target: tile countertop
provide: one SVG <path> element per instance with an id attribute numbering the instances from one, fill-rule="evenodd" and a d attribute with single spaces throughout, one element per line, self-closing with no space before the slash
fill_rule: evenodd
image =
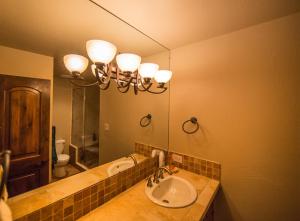
<path id="1" fill-rule="evenodd" d="M 13 215 L 13 219 L 16 219 L 49 205 L 55 202 L 71 195 L 77 192 L 95 184 L 108 177 L 107 168 L 114 162 L 126 159 L 125 157 L 113 161 L 99 166 L 77 174 L 55 182 L 51 183 L 47 185 L 33 190 L 16 196 L 8 199 L 8 204 L 11 209 Z M 138 162 L 142 161 L 147 158 L 137 153 L 134 154 Z"/>
<path id="2" fill-rule="evenodd" d="M 180 169 L 180 171 L 172 176 L 180 176 L 181 177 L 191 182 L 197 190 L 198 196 L 196 202 L 189 206 L 184 208 L 166 208 L 155 204 L 145 195 L 145 187 L 146 181 L 142 181 L 127 190 L 79 219 L 79 221 L 97 221 L 101 220 L 118 221 L 120 220 L 125 221 L 133 221 L 137 220 L 154 221 L 194 221 L 203 219 L 206 212 L 213 200 L 216 194 L 220 184 L 220 182 L 203 176 Z"/>

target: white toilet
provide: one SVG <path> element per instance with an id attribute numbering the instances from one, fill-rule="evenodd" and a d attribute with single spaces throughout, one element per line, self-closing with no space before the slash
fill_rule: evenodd
<path id="1" fill-rule="evenodd" d="M 68 163 L 70 158 L 70 156 L 66 154 L 62 154 L 64 149 L 65 140 L 61 139 L 57 140 L 56 141 L 56 147 L 57 159 L 58 157 L 57 162 L 54 166 L 54 175 L 57 177 L 62 177 L 66 176 L 66 171 L 65 167 Z"/>

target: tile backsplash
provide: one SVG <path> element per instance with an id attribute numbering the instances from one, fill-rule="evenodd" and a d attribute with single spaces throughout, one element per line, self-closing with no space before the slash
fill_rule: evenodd
<path id="1" fill-rule="evenodd" d="M 220 180 L 221 178 L 221 164 L 217 162 L 211 161 L 204 159 L 194 157 L 183 154 L 170 151 L 167 158 L 169 165 L 170 163 L 173 165 L 179 168 L 192 172 L 208 177 L 213 179 Z M 145 156 L 150 157 L 153 149 L 162 149 L 160 148 L 149 145 L 136 142 L 135 145 L 135 152 L 141 154 Z M 175 154 L 182 158 L 182 162 L 180 163 L 173 160 L 171 160 L 172 156 L 172 154 Z M 166 149 L 164 152 L 167 153 Z"/>
<path id="2" fill-rule="evenodd" d="M 113 176 L 107 178 L 91 186 L 73 194 L 65 198 L 22 217 L 15 220 L 20 221 L 70 221 L 75 220 L 88 213 L 92 210 L 96 208 L 132 186 L 138 182 L 144 179 L 155 171 L 153 171 L 157 164 L 157 158 L 147 158 L 136 166 L 128 169 Z"/>

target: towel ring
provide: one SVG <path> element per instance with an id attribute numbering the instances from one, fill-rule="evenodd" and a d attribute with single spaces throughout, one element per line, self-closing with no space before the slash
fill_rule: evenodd
<path id="1" fill-rule="evenodd" d="M 146 127 L 151 123 L 152 115 L 151 114 L 147 114 L 147 115 L 141 118 L 140 122 L 140 126 L 142 127 Z M 147 120 L 146 121 L 146 122 L 143 121 Z"/>
<path id="2" fill-rule="evenodd" d="M 191 117 L 189 120 L 185 121 L 182 125 L 182 129 L 185 133 L 189 134 L 193 134 L 196 133 L 199 129 L 199 124 L 196 117 Z M 195 130 L 191 131 L 188 131 L 185 129 L 185 125 L 189 122 L 190 122 L 195 125 L 196 125 L 196 126 Z"/>
<path id="3" fill-rule="evenodd" d="M 10 163 L 10 156 L 11 152 L 10 150 L 6 150 L 0 153 L 0 158 L 4 159 L 3 160 L 2 164 L 3 170 L 3 174 L 1 179 L 0 190 L 0 197 L 3 198 L 4 188 L 7 182 L 8 178 L 9 169 Z"/>

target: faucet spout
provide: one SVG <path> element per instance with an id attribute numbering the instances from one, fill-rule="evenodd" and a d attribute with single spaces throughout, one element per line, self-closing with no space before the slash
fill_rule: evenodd
<path id="1" fill-rule="evenodd" d="M 173 173 L 171 170 L 166 167 L 160 167 L 157 169 L 162 170 L 166 172 L 170 175 L 174 174 Z"/>
<path id="2" fill-rule="evenodd" d="M 163 171 L 165 171 L 170 175 L 174 174 L 173 173 L 171 170 L 166 167 L 159 167 L 155 170 L 154 175 L 154 177 L 153 182 L 155 183 L 159 183 L 159 179 L 164 179 Z"/>
<path id="3" fill-rule="evenodd" d="M 133 154 L 129 154 L 131 155 L 127 156 L 127 158 L 131 158 L 134 162 L 135 167 L 137 165 L 137 161 L 134 155 Z"/>

